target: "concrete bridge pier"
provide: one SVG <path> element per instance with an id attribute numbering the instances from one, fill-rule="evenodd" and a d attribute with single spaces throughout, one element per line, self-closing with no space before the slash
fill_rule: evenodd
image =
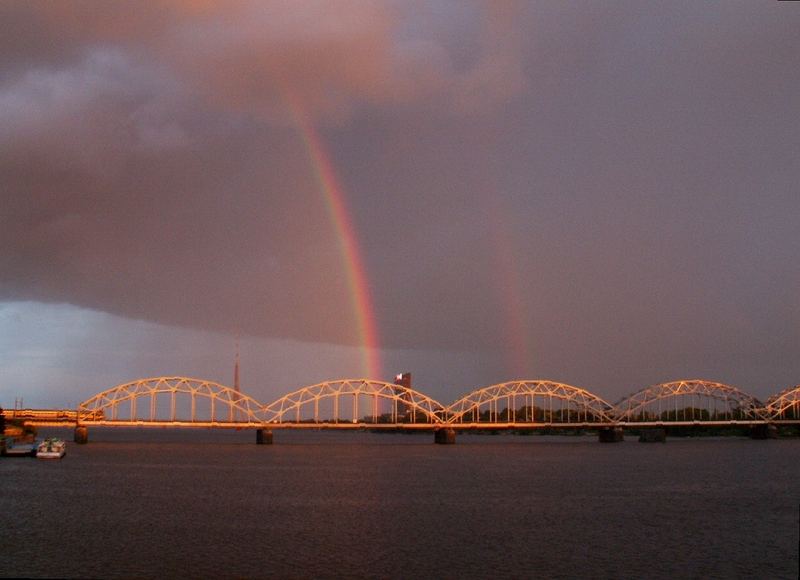
<path id="1" fill-rule="evenodd" d="M 598 432 L 598 438 L 599 442 L 604 443 L 609 443 L 620 442 L 624 440 L 624 435 L 622 427 L 607 427 L 601 428 Z"/>
<path id="2" fill-rule="evenodd" d="M 643 429 L 640 431 L 639 442 L 644 442 L 648 443 L 653 442 L 659 442 L 666 443 L 666 428 L 650 428 L 648 429 Z"/>
<path id="3" fill-rule="evenodd" d="M 752 425 L 750 431 L 750 438 L 758 440 L 774 439 L 778 438 L 778 430 L 776 425 L 763 423 L 761 424 Z"/>
<path id="4" fill-rule="evenodd" d="M 455 444 L 456 434 L 454 429 L 450 428 L 441 428 L 434 431 L 434 440 L 436 444 Z"/>
<path id="5" fill-rule="evenodd" d="M 88 443 L 88 428 L 84 426 L 75 426 L 74 435 L 74 442 L 78 444 L 84 444 Z"/>
<path id="6" fill-rule="evenodd" d="M 256 445 L 273 445 L 273 434 L 272 430 L 268 429 L 262 429 L 260 428 L 256 430 Z"/>

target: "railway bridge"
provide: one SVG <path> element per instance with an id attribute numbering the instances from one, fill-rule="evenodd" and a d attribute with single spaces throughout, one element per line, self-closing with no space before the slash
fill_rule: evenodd
<path id="1" fill-rule="evenodd" d="M 506 382 L 477 389 L 446 406 L 419 391 L 404 385 L 364 379 L 345 379 L 323 382 L 293 391 L 266 405 L 235 389 L 207 380 L 173 376 L 141 379 L 111 387 L 80 403 L 76 409 L 20 409 L 4 411 L 5 417 L 38 426 L 75 425 L 75 442 L 88 443 L 89 427 L 182 427 L 255 430 L 257 443 L 272 444 L 274 430 L 299 429 L 431 431 L 437 443 L 454 443 L 458 431 L 593 430 L 603 442 L 621 441 L 624 431 L 638 431 L 641 441 L 664 441 L 667 430 L 681 428 L 747 428 L 755 438 L 769 438 L 781 425 L 800 425 L 800 385 L 787 388 L 763 402 L 735 387 L 721 383 L 697 379 L 668 382 L 646 387 L 612 404 L 582 388 L 546 380 L 522 380 Z"/>

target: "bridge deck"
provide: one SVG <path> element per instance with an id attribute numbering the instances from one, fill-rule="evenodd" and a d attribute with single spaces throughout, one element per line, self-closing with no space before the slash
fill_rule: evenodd
<path id="1" fill-rule="evenodd" d="M 316 430 L 324 429 L 345 430 L 432 430 L 447 428 L 461 431 L 484 430 L 597 429 L 621 427 L 627 429 L 682 427 L 720 427 L 749 426 L 767 424 L 791 426 L 800 424 L 800 419 L 789 419 L 761 420 L 745 419 L 714 421 L 691 420 L 679 421 L 553 422 L 488 422 L 378 423 L 343 420 L 338 421 L 266 422 L 244 421 L 209 421 L 161 420 L 153 421 L 144 419 L 130 420 L 109 420 L 90 412 L 82 413 L 80 423 L 85 426 L 120 427 L 201 428 L 235 429 Z M 46 427 L 63 427 L 77 424 L 77 411 L 66 409 L 19 409 L 3 411 L 4 418 L 20 420 L 26 425 Z"/>
<path id="2" fill-rule="evenodd" d="M 638 429 L 678 427 L 744 427 L 763 424 L 786 425 L 800 425 L 800 419 L 795 420 L 773 420 L 686 421 L 666 422 L 565 422 L 541 423 L 508 422 L 434 423 L 378 423 L 345 421 L 335 422 L 277 422 L 273 423 L 210 421 L 86 420 L 81 420 L 80 424 L 89 427 L 199 428 L 234 429 L 307 430 L 380 430 L 387 431 L 410 430 L 430 431 L 445 428 L 461 431 L 506 430 L 545 430 L 549 429 L 566 430 L 591 430 L 611 428 Z M 27 418 L 17 417 L 26 425 L 45 427 L 58 427 L 73 426 L 77 423 L 74 416 L 70 418 Z"/>

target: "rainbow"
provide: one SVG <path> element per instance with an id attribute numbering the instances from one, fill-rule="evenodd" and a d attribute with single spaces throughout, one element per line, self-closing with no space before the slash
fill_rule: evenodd
<path id="1" fill-rule="evenodd" d="M 514 246 L 509 236 L 506 225 L 510 220 L 504 219 L 507 215 L 498 196 L 493 196 L 486 210 L 490 232 L 490 241 L 494 252 L 495 274 L 498 280 L 502 281 L 501 287 L 505 321 L 504 325 L 507 343 L 507 363 L 514 376 L 522 377 L 530 373 L 533 365 L 531 354 L 532 353 L 525 325 L 527 310 L 522 297 L 520 281 L 516 264 Z"/>
<path id="2" fill-rule="evenodd" d="M 369 283 L 359 248 L 356 232 L 349 215 L 343 191 L 339 183 L 333 164 L 322 139 L 309 118 L 295 98 L 285 98 L 304 144 L 337 237 L 343 260 L 360 342 L 363 350 L 363 367 L 365 378 L 378 379 L 382 378 L 382 367 L 376 321 L 371 296 L 369 290 Z"/>

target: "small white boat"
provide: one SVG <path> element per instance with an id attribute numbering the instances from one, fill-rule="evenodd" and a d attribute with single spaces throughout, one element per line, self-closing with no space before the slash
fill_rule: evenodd
<path id="1" fill-rule="evenodd" d="M 56 438 L 48 438 L 38 445 L 36 453 L 36 457 L 42 459 L 59 459 L 65 455 L 66 449 L 66 444 L 63 440 Z"/>

